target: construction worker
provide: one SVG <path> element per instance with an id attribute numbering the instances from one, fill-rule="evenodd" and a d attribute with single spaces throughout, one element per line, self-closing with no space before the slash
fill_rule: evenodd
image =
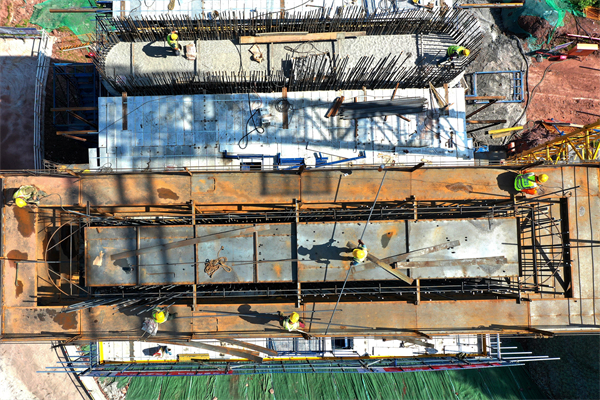
<path id="1" fill-rule="evenodd" d="M 176 56 L 180 56 L 180 47 L 177 41 L 178 37 L 177 31 L 172 31 L 169 35 L 168 33 L 166 40 L 169 45 L 174 51 Z"/>
<path id="2" fill-rule="evenodd" d="M 159 324 L 161 324 L 165 322 L 173 319 L 176 315 L 177 314 L 170 314 L 166 308 L 162 308 L 157 307 L 152 310 L 152 316 L 155 322 Z"/>
<path id="3" fill-rule="evenodd" d="M 518 191 L 526 194 L 535 195 L 537 194 L 537 189 L 540 185 L 548 180 L 548 176 L 545 174 L 536 175 L 532 172 L 527 171 L 523 171 L 515 178 L 514 185 L 515 189 Z"/>
<path id="4" fill-rule="evenodd" d="M 438 63 L 438 65 L 440 65 L 447 61 L 452 61 L 455 57 L 459 58 L 459 59 L 464 57 L 465 58 L 469 56 L 470 52 L 470 50 L 462 46 L 449 46 L 446 52 L 446 56 L 443 60 Z"/>
<path id="5" fill-rule="evenodd" d="M 353 266 L 357 265 L 361 263 L 366 259 L 368 254 L 368 250 L 366 246 L 363 241 L 360 238 L 358 241 L 358 247 L 354 249 L 353 249 L 352 253 L 353 257 L 353 260 L 351 264 Z"/>
<path id="6" fill-rule="evenodd" d="M 39 200 L 42 198 L 47 196 L 47 194 L 39 189 L 32 185 L 22 185 L 13 195 L 13 199 L 16 205 L 20 208 L 24 207 L 28 205 L 39 205 Z"/>
<path id="7" fill-rule="evenodd" d="M 285 318 L 281 312 L 279 313 L 281 326 L 290 332 L 296 331 L 300 328 L 305 329 L 305 324 L 300 318 L 299 313 L 293 312 L 289 317 Z"/>

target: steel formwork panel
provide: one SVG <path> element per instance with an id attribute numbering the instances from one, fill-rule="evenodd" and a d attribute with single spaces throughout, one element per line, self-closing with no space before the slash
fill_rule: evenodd
<path id="1" fill-rule="evenodd" d="M 298 261 L 298 282 L 343 281 L 352 260 L 351 250 L 345 245 L 349 239 L 361 237 L 365 223 L 328 223 L 302 223 L 297 226 L 297 237 L 292 236 L 292 224 L 275 224 L 267 230 L 251 234 L 244 234 L 168 250 L 162 250 L 113 261 L 110 256 L 120 252 L 147 248 L 236 229 L 248 228 L 253 225 L 155 226 L 86 228 L 87 245 L 86 264 L 88 286 L 195 284 L 269 282 L 291 282 L 295 280 L 292 260 L 297 253 Z M 456 261 L 456 264 L 435 265 L 412 269 L 409 273 L 413 278 L 450 278 L 505 277 L 518 275 L 518 254 L 516 220 L 512 218 L 489 220 L 413 221 L 372 222 L 365 233 L 364 240 L 371 253 L 382 259 L 454 240 L 460 231 L 460 246 L 417 258 L 410 261 Z M 356 267 L 349 277 L 350 281 L 371 280 L 396 280 L 395 276 L 372 264 L 364 264 Z M 232 272 L 219 268 L 211 278 L 203 271 L 204 261 L 217 259 L 217 256 L 228 258 L 224 263 L 232 267 Z M 479 264 L 464 266 L 458 263 L 464 258 L 478 258 L 506 256 L 507 264 L 500 265 L 480 260 Z"/>
<path id="2" fill-rule="evenodd" d="M 501 219 L 433 221 L 428 220 L 412 221 L 372 222 L 366 231 L 363 240 L 372 254 L 381 259 L 456 240 L 460 240 L 460 246 L 410 259 L 414 261 L 460 260 L 461 259 L 505 256 L 507 260 L 505 265 L 487 264 L 465 266 L 441 267 L 431 266 L 415 268 L 408 272 L 414 279 L 427 278 L 462 278 L 519 276 L 517 227 L 515 218 L 503 218 Z M 345 246 L 349 239 L 360 238 L 364 229 L 365 223 L 336 223 L 316 223 L 300 224 L 297 229 L 298 239 L 299 281 L 343 281 L 352 258 L 351 250 Z M 369 263 L 357 266 L 349 276 L 349 280 L 388 280 L 397 278 L 381 268 Z"/>
<path id="3" fill-rule="evenodd" d="M 293 277 L 292 263 L 288 261 L 252 264 L 255 261 L 291 259 L 292 253 L 291 225 L 287 224 L 274 224 L 270 229 L 258 232 L 255 246 L 253 234 L 245 234 L 173 249 L 157 251 L 112 261 L 110 256 L 116 253 L 162 245 L 192 238 L 221 233 L 229 230 L 248 228 L 253 225 L 198 225 L 194 227 L 190 226 L 151 226 L 86 228 L 86 268 L 87 282 L 88 286 L 139 285 L 150 285 L 232 283 L 247 283 L 256 281 L 256 277 L 265 282 L 291 282 Z M 232 267 L 232 273 L 221 268 L 210 278 L 204 271 L 204 260 L 216 259 L 217 255 L 228 258 L 224 263 Z M 137 244 L 139 234 L 139 247 Z"/>

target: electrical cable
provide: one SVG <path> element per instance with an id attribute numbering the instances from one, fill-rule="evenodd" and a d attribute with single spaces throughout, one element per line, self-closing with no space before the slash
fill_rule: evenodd
<path id="1" fill-rule="evenodd" d="M 264 128 L 261 126 L 257 126 L 256 122 L 254 118 L 257 113 L 260 113 L 260 110 L 263 104 L 262 99 L 258 93 L 254 92 L 259 98 L 260 104 L 253 112 L 252 110 L 252 106 L 250 98 L 250 92 L 248 92 L 248 103 L 250 114 L 250 116 L 246 122 L 245 127 L 246 132 L 238 142 L 238 145 L 242 150 L 247 148 L 249 140 L 249 135 L 256 131 L 259 135 L 260 134 L 264 133 Z M 248 126 L 251 120 L 253 124 L 254 128 L 250 131 L 248 131 Z M 245 144 L 242 147 L 242 142 Z"/>
<path id="2" fill-rule="evenodd" d="M 299 5 L 289 8 L 285 9 L 281 9 L 277 11 L 265 12 L 261 14 L 259 14 L 250 18 L 254 19 L 258 18 L 264 15 L 277 14 L 289 11 L 303 6 L 313 1 L 314 0 L 307 0 L 307 1 Z"/>
<path id="3" fill-rule="evenodd" d="M 292 52 L 292 56 L 295 53 L 312 55 L 314 56 L 326 54 L 329 55 L 329 51 L 323 51 L 317 48 L 311 40 L 307 42 L 300 43 L 300 44 L 293 48 L 289 46 L 283 46 L 286 51 Z M 305 45 L 309 45 L 313 48 L 307 51 L 299 51 L 298 49 Z M 313 51 L 315 51 L 318 53 L 313 53 Z"/>
<path id="4" fill-rule="evenodd" d="M 518 123 L 526 112 L 532 99 L 533 99 L 535 90 L 536 90 L 543 81 L 544 80 L 546 75 L 550 68 L 558 63 L 563 62 L 569 60 L 567 59 L 563 60 L 561 60 L 553 62 L 549 65 L 545 69 L 541 79 L 540 80 L 531 91 L 528 95 L 526 104 L 524 109 L 522 113 L 512 126 L 514 127 Z"/>

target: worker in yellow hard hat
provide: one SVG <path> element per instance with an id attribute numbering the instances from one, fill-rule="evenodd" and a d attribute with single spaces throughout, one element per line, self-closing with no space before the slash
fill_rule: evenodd
<path id="1" fill-rule="evenodd" d="M 353 259 L 351 265 L 357 265 L 363 262 L 367 258 L 368 254 L 368 250 L 366 246 L 363 241 L 360 238 L 358 241 L 358 246 L 352 251 Z"/>
<path id="2" fill-rule="evenodd" d="M 161 324 L 165 322 L 173 319 L 176 315 L 177 314 L 170 314 L 167 308 L 161 308 L 157 307 L 153 309 L 152 313 L 152 317 L 156 323 Z"/>
<path id="3" fill-rule="evenodd" d="M 453 45 L 454 46 L 449 46 L 446 51 L 446 57 L 437 64 L 440 65 L 449 60 L 449 61 L 453 61 L 454 58 L 458 58 L 460 61 L 460 59 L 468 57 L 470 54 L 470 50 L 463 46 Z"/>
<path id="4" fill-rule="evenodd" d="M 178 31 L 172 31 L 172 32 L 168 34 L 166 40 L 169 45 L 174 51 L 176 56 L 180 56 L 180 47 L 177 41 L 178 37 Z"/>
<path id="5" fill-rule="evenodd" d="M 47 196 L 47 194 L 36 187 L 32 185 L 22 185 L 13 195 L 13 199 L 15 204 L 20 208 L 22 208 L 28 205 L 39 205 L 40 199 Z"/>
<path id="6" fill-rule="evenodd" d="M 288 317 L 286 319 L 280 311 L 280 322 L 283 328 L 291 332 L 296 331 L 300 328 L 304 329 L 306 324 L 301 320 L 299 314 L 296 312 L 294 312 Z"/>
<path id="7" fill-rule="evenodd" d="M 522 171 L 515 179 L 514 186 L 517 191 L 527 194 L 534 195 L 538 194 L 537 188 L 543 183 L 547 182 L 549 178 L 548 175 L 544 174 L 535 175 L 535 173 L 528 171 Z"/>

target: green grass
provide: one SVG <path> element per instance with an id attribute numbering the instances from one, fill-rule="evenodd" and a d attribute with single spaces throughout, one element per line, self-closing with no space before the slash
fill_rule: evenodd
<path id="1" fill-rule="evenodd" d="M 20 23 L 15 25 L 15 27 L 27 27 L 29 24 L 30 19 L 28 18 L 24 20 Z"/>

